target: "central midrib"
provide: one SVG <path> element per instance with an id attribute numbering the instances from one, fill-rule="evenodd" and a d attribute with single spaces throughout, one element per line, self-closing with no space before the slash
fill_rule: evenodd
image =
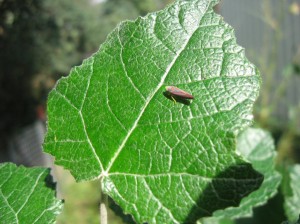
<path id="1" fill-rule="evenodd" d="M 115 153 L 107 167 L 106 171 L 103 171 L 107 174 L 108 174 L 110 169 L 120 153 L 125 145 L 127 141 L 135 129 L 138 125 L 138 123 L 154 95 L 155 95 L 164 83 L 165 80 L 171 69 L 182 52 L 186 47 L 189 42 L 189 41 L 195 32 L 198 28 L 198 26 L 196 26 L 196 27 L 187 39 L 181 48 L 177 51 L 175 56 L 174 58 L 168 66 L 160 81 L 154 91 L 146 98 L 145 102 L 146 102 L 142 108 L 137 118 L 133 124 L 131 128 L 123 140 L 121 144 Z M 199 23 L 201 20 L 200 18 Z M 205 12 L 207 10 L 206 8 Z"/>

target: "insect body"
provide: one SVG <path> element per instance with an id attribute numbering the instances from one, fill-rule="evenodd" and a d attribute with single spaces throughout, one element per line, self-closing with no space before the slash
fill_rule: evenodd
<path id="1" fill-rule="evenodd" d="M 194 99 L 194 98 L 191 94 L 180 89 L 174 86 L 166 86 L 166 90 L 170 95 L 174 102 L 176 103 L 176 100 L 173 98 L 176 97 L 183 99 Z"/>

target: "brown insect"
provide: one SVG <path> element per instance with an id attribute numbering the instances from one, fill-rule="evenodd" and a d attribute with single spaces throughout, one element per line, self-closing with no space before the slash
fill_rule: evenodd
<path id="1" fill-rule="evenodd" d="M 174 97 L 178 97 L 184 99 L 194 99 L 194 97 L 189 93 L 174 86 L 165 86 L 166 90 L 170 95 L 174 102 L 176 103 L 176 99 L 175 101 Z"/>

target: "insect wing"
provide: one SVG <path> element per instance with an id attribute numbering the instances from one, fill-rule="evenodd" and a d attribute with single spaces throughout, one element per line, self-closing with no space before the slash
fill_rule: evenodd
<path id="1" fill-rule="evenodd" d="M 194 99 L 194 98 L 191 94 L 184 91 L 174 86 L 168 86 L 167 85 L 166 90 L 172 94 L 172 95 L 177 96 L 188 99 Z"/>

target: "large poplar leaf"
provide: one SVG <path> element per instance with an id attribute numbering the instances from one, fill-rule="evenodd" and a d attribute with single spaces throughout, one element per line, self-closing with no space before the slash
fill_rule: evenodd
<path id="1" fill-rule="evenodd" d="M 20 223 L 29 223 L 33 224 L 38 223 L 44 224 L 45 223 L 55 223 L 56 217 L 62 210 L 62 201 L 55 198 L 55 194 L 54 185 L 49 175 L 50 170 L 45 168 L 26 168 L 22 166 L 18 167 L 14 164 L 9 163 L 0 164 L 0 223 L 7 223 L 11 224 Z"/>
<path id="2" fill-rule="evenodd" d="M 68 77 L 61 79 L 49 96 L 48 107 L 48 132 L 44 143 L 45 151 L 55 156 L 57 164 L 62 165 L 70 171 L 78 181 L 100 178 L 103 191 L 113 198 L 123 209 L 125 213 L 131 213 L 137 222 L 160 223 L 171 223 L 194 222 L 200 217 L 211 215 L 214 210 L 231 206 L 237 206 L 241 198 L 258 188 L 262 181 L 262 176 L 253 170 L 252 166 L 235 153 L 237 133 L 252 122 L 251 110 L 258 93 L 260 78 L 257 69 L 245 57 L 243 49 L 236 44 L 233 29 L 218 15 L 212 10 L 218 0 L 182 0 L 161 11 L 150 14 L 133 22 L 129 21 L 122 23 L 110 34 L 97 53 L 84 61 L 82 65 L 73 69 Z M 166 85 L 174 85 L 193 94 L 195 98 L 190 104 L 184 101 L 175 104 L 163 94 Z"/>
<path id="3" fill-rule="evenodd" d="M 257 191 L 253 192 L 246 197 L 242 199 L 239 207 L 230 207 L 224 210 L 216 211 L 213 215 L 213 217 L 208 218 L 204 218 L 201 222 L 202 224 L 223 223 L 234 223 L 234 219 L 249 217 L 253 214 L 253 208 L 260 206 L 266 203 L 268 199 L 274 196 L 277 192 L 277 190 L 281 181 L 281 176 L 276 170 L 274 161 L 276 157 L 276 153 L 273 139 L 271 135 L 267 132 L 260 129 L 249 128 L 244 131 L 238 136 L 237 149 L 246 159 L 250 161 L 255 169 L 264 175 L 264 180 L 261 186 Z M 231 222 L 227 221 L 231 219 Z"/>

